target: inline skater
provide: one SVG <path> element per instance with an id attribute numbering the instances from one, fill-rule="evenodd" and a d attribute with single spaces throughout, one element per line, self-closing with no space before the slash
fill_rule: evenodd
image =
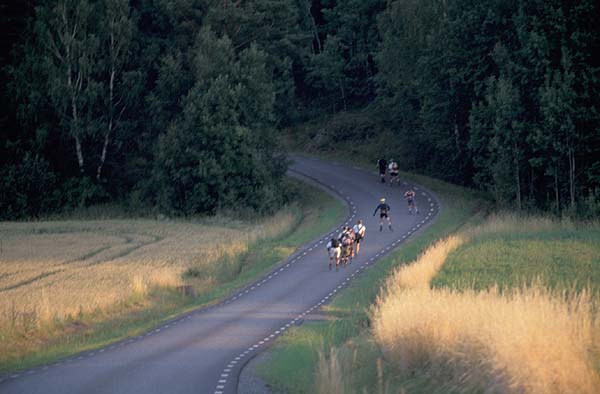
<path id="1" fill-rule="evenodd" d="M 329 258 L 329 269 L 331 272 L 333 263 L 335 262 L 336 271 L 338 270 L 340 261 L 341 252 L 341 248 L 340 243 L 336 238 L 332 238 L 328 243 L 326 247 L 328 252 Z"/>
<path id="2" fill-rule="evenodd" d="M 381 183 L 385 183 L 386 173 L 387 167 L 387 163 L 386 159 L 382 158 L 380 159 L 379 159 L 377 164 L 379 169 L 380 179 Z"/>
<path id="3" fill-rule="evenodd" d="M 337 236 L 341 247 L 341 252 L 340 265 L 345 267 L 351 257 L 353 240 L 351 233 L 351 230 L 349 226 L 344 226 L 341 233 Z M 350 246 L 350 248 L 347 247 Z"/>
<path id="4" fill-rule="evenodd" d="M 391 187 L 394 183 L 399 183 L 399 178 L 398 176 L 399 172 L 399 168 L 398 164 L 393 160 L 395 159 L 390 159 L 390 162 L 388 167 L 390 175 L 390 181 L 389 183 Z"/>
<path id="5" fill-rule="evenodd" d="M 366 233 L 366 228 L 363 223 L 362 220 L 358 220 L 357 224 L 353 226 L 353 231 L 354 231 L 356 235 L 355 240 L 355 252 L 356 256 L 359 253 L 360 249 L 360 244 Z"/>
<path id="6" fill-rule="evenodd" d="M 412 214 L 413 211 L 416 214 L 420 213 L 419 212 L 415 202 L 416 194 L 414 190 L 413 189 L 409 189 L 409 190 L 405 192 L 404 196 L 407 201 L 409 214 Z"/>
<path id="7" fill-rule="evenodd" d="M 388 225 L 390 231 L 393 231 L 391 220 L 389 216 L 390 206 L 385 202 L 385 198 L 381 198 L 380 203 L 376 208 L 373 214 L 374 217 L 377 212 L 379 209 L 380 215 L 380 232 L 382 231 L 384 218 L 387 219 Z"/>

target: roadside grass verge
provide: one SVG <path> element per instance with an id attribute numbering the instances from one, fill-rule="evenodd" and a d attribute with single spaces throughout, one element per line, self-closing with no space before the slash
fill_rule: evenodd
<path id="1" fill-rule="evenodd" d="M 186 222 L 137 220 L 81 222 L 73 221 L 22 223 L 0 223 L 4 253 L 0 257 L 0 287 L 5 296 L 11 293 L 15 298 L 3 297 L 0 310 L 0 374 L 47 363 L 69 355 L 100 347 L 127 337 L 138 335 L 175 316 L 198 307 L 211 304 L 264 273 L 276 263 L 290 255 L 299 246 L 330 230 L 343 218 L 345 207 L 327 193 L 293 179 L 290 183 L 297 196 L 297 203 L 267 220 L 243 222 L 221 218 L 194 219 Z M 60 278 L 63 273 L 80 280 L 70 283 Z M 191 287 L 191 294 L 183 295 L 180 286 Z M 7 241 L 8 235 L 24 237 Z M 108 294 L 102 286 L 112 289 Z M 81 275 L 68 271 L 79 270 Z"/>
<path id="2" fill-rule="evenodd" d="M 394 269 L 415 259 L 426 248 L 437 240 L 456 231 L 468 222 L 480 222 L 488 203 L 479 198 L 472 191 L 426 177 L 412 175 L 411 179 L 435 193 L 443 208 L 434 222 L 420 233 L 411 237 L 392 254 L 365 271 L 328 305 L 321 310 L 326 315 L 324 321 L 308 322 L 292 330 L 277 340 L 266 361 L 257 367 L 258 374 L 276 390 L 288 393 L 340 393 L 361 392 L 374 393 L 378 386 L 385 388 L 384 379 L 388 379 L 388 364 L 378 360 L 380 353 L 369 333 L 370 319 L 370 309 L 386 279 Z M 329 372 L 333 378 L 335 374 L 324 366 L 337 362 L 329 357 L 333 347 L 345 379 L 338 379 L 343 382 L 341 389 L 325 385 L 327 379 L 315 371 Z"/>

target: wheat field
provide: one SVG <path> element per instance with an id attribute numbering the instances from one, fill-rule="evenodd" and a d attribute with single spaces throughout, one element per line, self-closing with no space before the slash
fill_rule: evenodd
<path id="1" fill-rule="evenodd" d="M 260 224 L 246 224 L 237 222 L 205 223 L 141 220 L 66 221 L 17 223 L 0 223 L 0 330 L 5 331 L 25 319 L 40 325 L 51 320 L 63 319 L 80 314 L 110 308 L 134 295 L 144 295 L 154 287 L 174 287 L 182 284 L 183 273 L 190 269 L 208 272 L 200 279 L 196 278 L 194 284 L 200 291 L 216 280 L 210 273 L 215 271 L 214 266 L 227 258 L 245 252 L 253 242 L 280 234 L 291 227 L 295 219 L 291 210 L 284 210 Z"/>

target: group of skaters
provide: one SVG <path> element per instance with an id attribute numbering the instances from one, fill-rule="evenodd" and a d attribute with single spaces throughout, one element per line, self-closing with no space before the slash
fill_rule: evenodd
<path id="1" fill-rule="evenodd" d="M 359 253 L 361 241 L 365 238 L 366 228 L 361 220 L 358 220 L 357 224 L 352 227 L 345 226 L 337 238 L 333 237 L 327 244 L 327 248 L 329 255 L 329 269 L 330 271 L 335 263 L 336 271 L 342 266 L 344 267 L 352 262 L 352 259 Z M 378 164 L 381 184 L 386 182 L 386 172 L 389 172 L 389 183 L 391 187 L 394 183 L 399 184 L 399 165 L 392 159 L 388 162 L 384 159 L 379 159 Z M 393 231 L 392 223 L 389 214 L 391 208 L 386 202 L 386 198 L 381 198 L 379 204 L 373 213 L 374 217 L 379 211 L 380 219 L 380 233 L 383 229 L 384 221 L 387 221 L 389 230 Z M 416 193 L 411 187 L 404 193 L 404 197 L 408 204 L 409 214 L 418 214 L 419 211 L 416 205 Z"/>
<path id="2" fill-rule="evenodd" d="M 352 262 L 352 259 L 360 252 L 360 242 L 364 239 L 366 232 L 366 228 L 361 220 L 358 220 L 357 224 L 352 227 L 348 226 L 344 226 L 337 238 L 333 237 L 327 244 L 327 248 L 329 255 L 329 270 L 332 270 L 334 263 L 337 272 L 340 266 L 344 267 Z"/>
<path id="3" fill-rule="evenodd" d="M 400 184 L 399 175 L 399 167 L 397 163 L 393 158 L 388 161 L 384 158 L 378 159 L 377 165 L 379 170 L 380 180 L 381 183 L 386 183 L 386 173 L 389 172 L 389 185 L 393 187 L 393 184 Z M 418 214 L 419 212 L 415 201 L 416 195 L 415 191 L 411 188 L 404 193 L 404 197 L 408 204 L 409 215 L 413 213 Z M 380 230 L 381 232 L 384 217 L 388 219 L 388 223 L 391 231 L 391 222 L 387 214 L 389 207 L 385 203 L 385 199 L 382 198 L 378 207 L 380 210 L 381 219 Z"/>
<path id="4" fill-rule="evenodd" d="M 399 166 L 397 162 L 393 158 L 389 160 L 389 164 L 386 159 L 382 158 L 378 160 L 377 165 L 379 170 L 380 178 L 381 183 L 386 183 L 386 173 L 389 172 L 389 185 L 392 186 L 395 184 L 399 184 Z"/>

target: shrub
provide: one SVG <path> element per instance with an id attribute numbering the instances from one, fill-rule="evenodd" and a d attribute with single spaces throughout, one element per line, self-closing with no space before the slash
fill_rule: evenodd
<path id="1" fill-rule="evenodd" d="M 38 156 L 26 153 L 23 159 L 20 163 L 8 166 L 0 171 L 0 219 L 21 219 L 27 217 L 37 217 L 54 209 L 57 205 L 56 193 L 53 192 L 56 186 L 56 177 L 50 168 L 48 162 Z"/>

